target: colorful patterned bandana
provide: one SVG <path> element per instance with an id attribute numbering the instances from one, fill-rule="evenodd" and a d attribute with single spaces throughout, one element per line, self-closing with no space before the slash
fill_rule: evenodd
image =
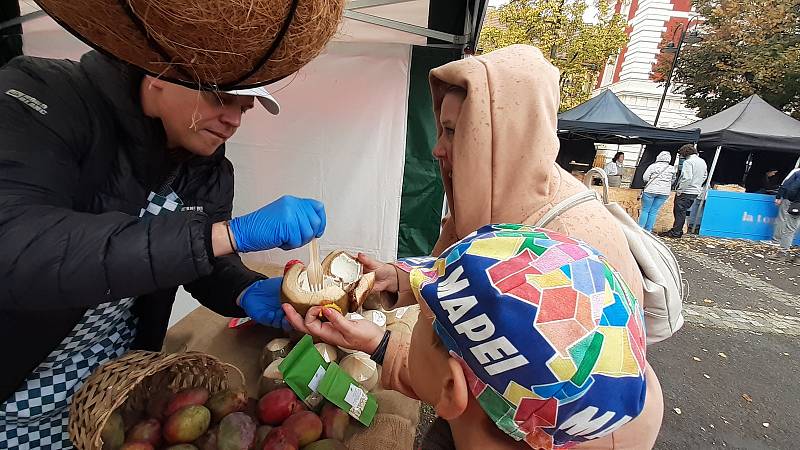
<path id="1" fill-rule="evenodd" d="M 619 275 L 599 252 L 584 243 L 552 231 L 522 225 L 487 225 L 450 247 L 437 258 L 411 258 L 400 260 L 397 265 L 410 273 L 411 286 L 418 298 L 425 301 L 435 314 L 434 329 L 453 356 L 462 364 L 473 396 L 499 428 L 517 441 L 525 440 L 533 448 L 567 448 L 576 443 L 609 434 L 639 415 L 645 402 L 645 336 L 643 310 Z"/>

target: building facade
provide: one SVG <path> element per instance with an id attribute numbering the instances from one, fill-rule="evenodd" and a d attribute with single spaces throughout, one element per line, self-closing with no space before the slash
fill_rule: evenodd
<path id="1" fill-rule="evenodd" d="M 614 4 L 614 10 L 627 18 L 627 27 L 628 43 L 621 51 L 601 72 L 597 80 L 595 94 L 605 89 L 611 89 L 625 105 L 647 122 L 653 123 L 664 88 L 664 83 L 655 81 L 650 78 L 664 38 L 671 39 L 676 26 L 682 22 L 684 27 L 694 15 L 690 0 L 608 0 Z M 680 92 L 680 86 L 673 83 L 665 99 L 661 114 L 657 125 L 666 128 L 676 128 L 698 120 L 695 111 L 686 107 L 683 96 Z M 623 146 L 620 150 L 626 152 L 626 166 L 636 165 L 640 146 Z M 605 146 L 606 154 L 612 154 L 617 150 L 617 146 Z M 673 38 L 676 43 L 680 35 L 680 29 Z"/>

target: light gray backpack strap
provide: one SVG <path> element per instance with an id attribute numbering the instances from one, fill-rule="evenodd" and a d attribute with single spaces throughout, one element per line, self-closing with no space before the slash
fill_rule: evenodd
<path id="1" fill-rule="evenodd" d="M 592 190 L 586 190 L 577 193 L 561 201 L 548 211 L 536 222 L 535 227 L 544 228 L 554 219 L 566 211 L 580 204 L 593 200 L 599 200 L 598 194 Z"/>

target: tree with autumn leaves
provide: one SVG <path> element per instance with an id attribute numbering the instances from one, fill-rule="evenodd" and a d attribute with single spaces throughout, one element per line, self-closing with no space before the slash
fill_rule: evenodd
<path id="1" fill-rule="evenodd" d="M 625 31 L 625 18 L 609 10 L 608 1 L 596 0 L 598 15 L 596 22 L 588 23 L 582 19 L 588 7 L 587 2 L 583 0 L 512 0 L 505 5 L 489 13 L 482 30 L 478 49 L 484 53 L 513 44 L 528 44 L 538 47 L 560 71 L 561 111 L 577 106 L 589 98 L 600 71 L 612 56 L 616 55 L 627 42 Z"/>
<path id="2" fill-rule="evenodd" d="M 756 93 L 775 107 L 800 119 L 800 0 L 774 0 L 765 3 L 748 0 L 695 0 L 695 10 L 704 19 L 699 27 L 702 42 L 692 45 L 684 44 L 673 75 L 673 81 L 685 95 L 687 107 L 698 109 L 698 116 L 702 118 L 715 114 Z M 651 77 L 657 81 L 664 81 L 674 60 L 674 54 L 660 54 Z M 666 32 L 662 47 L 672 41 L 676 46 L 682 31 L 671 29 Z"/>

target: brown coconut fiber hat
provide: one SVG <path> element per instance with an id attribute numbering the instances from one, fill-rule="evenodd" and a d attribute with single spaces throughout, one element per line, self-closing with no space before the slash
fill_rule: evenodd
<path id="1" fill-rule="evenodd" d="M 319 54 L 336 32 L 342 16 L 345 0 L 34 0 L 57 22 L 89 45 L 154 75 L 185 86 L 224 90 L 253 87 L 276 81 L 295 72 Z"/>

